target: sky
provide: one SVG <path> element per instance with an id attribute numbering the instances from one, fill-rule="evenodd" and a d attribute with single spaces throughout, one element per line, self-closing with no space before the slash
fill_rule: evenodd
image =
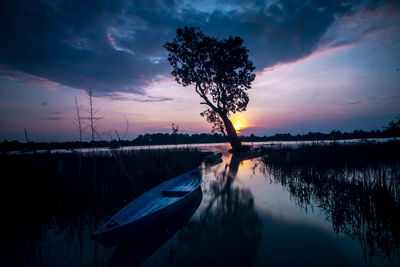
<path id="1" fill-rule="evenodd" d="M 231 117 L 233 122 L 242 124 L 241 134 L 272 135 L 278 133 L 302 134 L 311 131 L 329 132 L 333 130 L 352 131 L 356 129 L 369 130 L 381 129 L 400 114 L 400 2 L 396 1 L 270 0 L 241 1 L 237 0 L 175 0 L 160 1 L 146 0 L 131 1 L 119 0 L 68 1 L 60 0 L 2 0 L 0 6 L 0 140 L 25 140 L 24 128 L 32 141 L 66 141 L 77 140 L 75 96 L 83 118 L 87 117 L 89 88 L 93 90 L 93 102 L 96 112 L 98 138 L 106 140 L 116 138 L 116 134 L 125 139 L 131 139 L 140 134 L 160 132 L 171 133 L 171 123 L 177 124 L 181 133 L 210 133 L 212 127 L 199 114 L 205 109 L 193 87 L 183 87 L 174 81 L 163 44 L 172 41 L 178 28 L 189 26 L 199 27 L 207 35 L 223 39 L 232 36 L 241 36 L 256 68 L 256 77 L 248 93 L 250 100 L 246 111 Z"/>

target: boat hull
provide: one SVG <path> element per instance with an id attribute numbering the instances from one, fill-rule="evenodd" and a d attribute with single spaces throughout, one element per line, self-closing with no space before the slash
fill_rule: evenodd
<path id="1" fill-rule="evenodd" d="M 184 206 L 183 213 L 179 211 L 171 216 L 166 223 L 164 223 L 140 234 L 134 238 L 120 244 L 108 265 L 109 267 L 116 266 L 138 266 L 146 259 L 150 256 L 168 240 L 181 229 L 183 228 L 197 210 L 201 203 L 203 195 L 201 189 L 199 188 L 194 199 Z"/>
<path id="2" fill-rule="evenodd" d="M 92 236 L 95 240 L 99 241 L 107 246 L 111 246 L 134 238 L 139 234 L 168 221 L 171 217 L 182 209 L 190 202 L 195 198 L 198 193 L 198 190 L 200 186 L 201 176 L 199 178 L 199 184 L 195 188 L 176 200 L 164 207 L 154 212 L 152 212 L 140 218 L 124 224 L 112 228 L 104 231 L 99 231 L 95 232 Z M 151 190 L 157 190 L 156 188 Z"/>

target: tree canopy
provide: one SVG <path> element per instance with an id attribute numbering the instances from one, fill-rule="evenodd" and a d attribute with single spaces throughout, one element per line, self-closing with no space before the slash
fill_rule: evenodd
<path id="1" fill-rule="evenodd" d="M 238 138 L 231 122 L 228 117 L 230 114 L 238 112 L 245 111 L 249 100 L 248 95 L 246 91 L 251 88 L 251 84 L 255 77 L 254 71 L 255 67 L 249 57 L 249 51 L 243 44 L 243 40 L 239 37 L 230 37 L 227 39 L 219 39 L 207 36 L 202 33 L 199 28 L 191 27 L 187 27 L 177 30 L 177 34 L 173 41 L 165 44 L 164 47 L 169 52 L 168 59 L 173 69 L 172 74 L 177 82 L 185 87 L 191 85 L 195 86 L 195 91 L 201 98 L 204 102 L 200 103 L 209 106 L 201 115 L 206 117 L 208 122 L 213 123 L 213 129 L 222 132 L 223 134 L 227 133 L 233 147 L 237 145 Z"/>

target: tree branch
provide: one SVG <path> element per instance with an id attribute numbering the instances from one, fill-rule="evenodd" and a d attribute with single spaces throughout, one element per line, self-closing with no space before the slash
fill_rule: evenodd
<path id="1" fill-rule="evenodd" d="M 219 112 L 220 110 L 212 104 L 204 93 L 204 90 L 202 90 L 200 85 L 196 84 L 196 88 L 195 90 L 200 96 L 201 97 L 205 100 L 205 103 L 211 107 L 215 112 Z M 200 91 L 197 89 L 200 88 Z"/>

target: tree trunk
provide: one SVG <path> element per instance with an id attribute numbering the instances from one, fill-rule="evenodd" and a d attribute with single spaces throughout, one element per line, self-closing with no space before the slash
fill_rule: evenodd
<path id="1" fill-rule="evenodd" d="M 241 142 L 232 123 L 226 114 L 219 114 L 224 123 L 227 134 L 228 135 L 228 139 L 232 147 L 233 151 L 240 151 L 241 147 Z"/>

